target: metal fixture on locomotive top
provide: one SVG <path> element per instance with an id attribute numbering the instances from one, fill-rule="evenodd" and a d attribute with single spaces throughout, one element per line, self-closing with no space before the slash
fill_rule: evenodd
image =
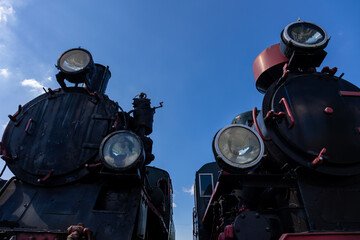
<path id="1" fill-rule="evenodd" d="M 1 144 L 1 156 L 15 176 L 6 182 L 0 192 L 0 239 L 35 240 L 85 239 L 89 240 L 122 239 L 174 239 L 174 224 L 172 218 L 172 188 L 170 176 L 166 171 L 154 167 L 146 166 L 155 159 L 152 150 L 153 141 L 147 136 L 153 131 L 153 116 L 157 107 L 152 107 L 145 93 L 141 93 L 133 99 L 133 110 L 126 112 L 104 93 L 111 75 L 108 67 L 94 63 L 92 56 L 86 49 L 76 48 L 64 52 L 57 61 L 57 68 L 61 71 L 55 76 L 61 88 L 56 90 L 48 89 L 41 95 L 20 107 L 14 115 L 9 115 L 10 121 L 4 132 Z M 75 85 L 68 87 L 65 80 Z"/>
<path id="2" fill-rule="evenodd" d="M 282 240 L 307 239 L 353 240 L 360 239 L 360 139 L 360 89 L 342 78 L 343 74 L 335 76 L 337 68 L 324 67 L 320 73 L 316 71 L 326 56 L 324 49 L 328 43 L 329 37 L 324 29 L 313 23 L 298 21 L 288 25 L 281 33 L 281 42 L 266 49 L 255 60 L 253 68 L 257 89 L 264 94 L 262 108 L 240 114 L 234 118 L 231 124 L 221 129 L 215 136 L 213 142 L 213 150 L 216 162 L 206 164 L 196 172 L 195 182 L 194 239 Z"/>

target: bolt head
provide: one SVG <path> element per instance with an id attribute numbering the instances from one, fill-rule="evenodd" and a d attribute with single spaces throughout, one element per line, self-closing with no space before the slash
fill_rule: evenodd
<path id="1" fill-rule="evenodd" d="M 330 114 L 329 115 L 334 113 L 334 110 L 330 107 L 326 107 L 324 111 L 325 111 L 326 114 Z"/>

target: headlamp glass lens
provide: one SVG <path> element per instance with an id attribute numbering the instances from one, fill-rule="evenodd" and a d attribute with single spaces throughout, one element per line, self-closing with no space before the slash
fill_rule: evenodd
<path id="1" fill-rule="evenodd" d="M 139 158 L 142 152 L 142 145 L 138 137 L 131 133 L 127 132 L 121 132 L 114 135 L 109 138 L 105 143 L 103 149 L 103 158 L 106 164 L 112 168 L 117 169 L 126 168 L 134 164 Z"/>
<path id="2" fill-rule="evenodd" d="M 60 65 L 61 69 L 66 71 L 67 72 L 75 72 L 80 71 L 86 67 L 87 67 L 91 60 L 91 56 L 86 52 L 82 50 L 78 49 L 74 49 L 65 53 L 61 58 L 60 61 Z"/>
<path id="3" fill-rule="evenodd" d="M 261 151 L 261 145 L 259 140 L 257 136 L 249 129 L 237 126 L 233 126 L 224 130 L 219 137 L 218 144 L 219 149 L 223 156 L 229 161 L 234 164 L 249 164 L 254 161 L 258 159 Z"/>
<path id="4" fill-rule="evenodd" d="M 324 31 L 317 26 L 313 24 L 305 23 L 296 23 L 288 27 L 288 35 L 295 41 L 302 44 L 312 45 L 320 43 L 325 39 L 325 35 Z"/>

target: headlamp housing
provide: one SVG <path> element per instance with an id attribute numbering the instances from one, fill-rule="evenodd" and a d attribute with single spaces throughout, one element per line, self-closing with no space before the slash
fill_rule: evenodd
<path id="1" fill-rule="evenodd" d="M 124 171 L 132 168 L 138 165 L 142 165 L 145 159 L 144 148 L 143 144 L 139 136 L 134 133 L 130 131 L 125 130 L 121 130 L 112 133 L 105 137 L 100 145 L 100 149 L 99 153 L 102 163 L 108 168 L 112 170 L 119 171 Z"/>
<path id="2" fill-rule="evenodd" d="M 327 34 L 325 30 L 319 26 L 313 23 L 307 22 L 302 22 L 298 21 L 300 22 L 295 22 L 290 24 L 285 27 L 281 34 L 281 43 L 280 48 L 282 52 L 286 57 L 290 58 L 293 52 L 297 50 L 311 53 L 317 51 L 322 50 L 327 46 L 329 39 Z"/>
<path id="3" fill-rule="evenodd" d="M 233 172 L 245 170 L 248 170 L 258 164 L 262 158 L 264 153 L 264 145 L 262 140 L 258 134 L 255 130 L 245 125 L 241 124 L 232 124 L 221 129 L 215 136 L 213 142 L 213 151 L 218 165 L 226 171 Z"/>
<path id="4" fill-rule="evenodd" d="M 248 111 L 243 113 L 236 115 L 238 116 L 235 116 L 231 123 L 232 124 L 242 124 L 248 126 L 254 125 L 253 124 L 252 111 Z"/>
<path id="5" fill-rule="evenodd" d="M 81 83 L 85 82 L 85 74 L 91 72 L 94 68 L 94 62 L 92 56 L 89 51 L 81 48 L 75 48 L 67 51 L 62 54 L 58 59 L 57 66 L 61 72 L 65 75 L 65 78 L 69 81 L 73 83 Z"/>
<path id="6" fill-rule="evenodd" d="M 56 76 L 57 80 L 62 88 L 66 88 L 66 84 L 64 82 L 64 78 L 70 82 L 76 84 L 83 83 L 89 92 L 105 93 L 106 88 L 111 75 L 110 71 L 108 66 L 106 67 L 100 64 L 94 63 L 92 56 L 89 51 L 81 48 L 73 48 L 63 53 L 59 58 L 57 62 L 57 67 L 60 71 Z"/>
<path id="7" fill-rule="evenodd" d="M 327 54 L 324 50 L 327 45 L 330 38 L 324 29 L 313 23 L 301 21 L 289 23 L 281 33 L 281 39 L 280 43 L 271 46 L 260 53 L 255 60 L 253 66 L 253 70 L 257 89 L 262 93 L 265 93 L 270 86 L 272 84 L 280 78 L 284 72 L 284 65 L 288 64 L 286 70 L 295 71 L 299 70 L 304 71 L 308 70 L 313 71 L 315 67 L 319 67 Z"/>
<path id="8" fill-rule="evenodd" d="M 321 64 L 327 53 L 323 50 L 328 45 L 329 38 L 325 30 L 319 26 L 313 23 L 300 21 L 289 24 L 285 28 L 281 34 L 280 50 L 284 56 L 290 59 L 289 65 L 291 65 L 296 68 L 299 67 L 307 68 L 308 67 L 317 67 Z"/>

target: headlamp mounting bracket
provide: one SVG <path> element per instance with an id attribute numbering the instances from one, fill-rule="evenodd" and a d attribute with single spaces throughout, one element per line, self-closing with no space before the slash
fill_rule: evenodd
<path id="1" fill-rule="evenodd" d="M 327 52 L 323 50 L 313 53 L 308 53 L 300 51 L 295 50 L 292 54 L 289 61 L 288 65 L 288 69 L 291 71 L 295 69 L 299 69 L 299 68 L 304 70 L 306 69 L 319 67 L 325 58 L 327 54 Z"/>

